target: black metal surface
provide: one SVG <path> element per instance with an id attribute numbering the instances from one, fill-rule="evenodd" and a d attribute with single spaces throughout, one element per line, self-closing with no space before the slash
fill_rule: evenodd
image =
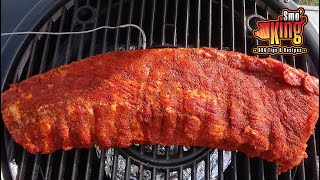
<path id="1" fill-rule="evenodd" d="M 31 28 L 37 32 L 40 28 L 47 31 L 81 31 L 104 25 L 116 26 L 120 24 L 131 23 L 139 25 L 146 31 L 148 47 L 165 47 L 169 46 L 188 47 L 197 47 L 206 46 L 251 54 L 251 48 L 259 42 L 252 38 L 246 27 L 246 17 L 252 14 L 258 14 L 266 18 L 273 17 L 272 10 L 279 11 L 279 5 L 275 4 L 268 8 L 262 1 L 208 0 L 116 0 L 76 0 L 68 2 L 55 2 L 53 6 L 43 3 L 42 5 L 47 7 L 47 12 L 40 8 L 39 12 L 43 13 L 43 18 L 34 17 L 28 20 L 36 23 Z M 214 149 L 192 147 L 186 150 L 181 146 L 171 148 L 158 145 L 148 146 L 135 145 L 127 149 L 114 149 L 112 156 L 106 149 L 97 155 L 94 148 L 90 149 L 77 149 L 69 151 L 58 151 L 49 155 L 31 155 L 14 142 L 1 121 L 1 156 L 2 170 L 6 178 L 11 179 L 12 173 L 8 167 L 8 162 L 14 161 L 18 166 L 17 179 L 130 179 L 157 179 L 161 176 L 168 179 L 175 177 L 182 179 L 186 170 L 191 170 L 190 179 L 196 179 L 199 172 L 203 173 L 205 179 L 209 179 L 211 175 L 210 166 L 210 156 Z M 136 29 L 128 28 L 129 29 L 101 30 L 88 34 L 54 36 L 44 35 L 12 37 L 1 54 L 2 58 L 10 58 L 12 62 L 7 74 L 2 78 L 1 91 L 7 89 L 10 83 L 18 82 L 31 76 L 91 55 L 120 50 L 141 48 L 141 35 Z M 251 158 L 241 153 L 232 152 L 231 163 L 227 169 L 223 172 L 223 150 L 218 150 L 218 179 L 315 179 L 319 177 L 319 172 L 316 165 L 318 136 L 312 136 L 308 142 L 307 152 L 309 156 L 302 164 L 292 170 L 277 176 L 274 165 L 257 158 Z M 287 56 L 272 57 L 309 72 L 313 76 L 318 76 L 317 70 L 319 66 L 319 50 L 318 57 L 316 52 L 311 55 L 301 56 L 294 58 Z M 113 164 L 108 177 L 105 169 L 111 155 Z M 125 159 L 125 169 L 121 170 L 121 165 L 120 157 Z M 200 163 L 205 163 L 203 172 L 198 170 Z M 132 168 L 139 168 L 137 174 L 132 174 Z M 311 38 L 315 35 L 307 35 L 306 42 Z M 306 32 L 313 32 L 309 28 Z"/>
<path id="2" fill-rule="evenodd" d="M 1 32 L 13 32 L 16 27 L 23 19 L 28 12 L 40 1 L 38 0 L 22 0 L 24 1 L 18 0 L 2 0 L 1 3 Z M 5 44 L 8 39 L 8 36 L 2 36 L 1 39 L 1 49 L 3 48 Z M 20 4 L 17 8 L 16 4 Z"/>

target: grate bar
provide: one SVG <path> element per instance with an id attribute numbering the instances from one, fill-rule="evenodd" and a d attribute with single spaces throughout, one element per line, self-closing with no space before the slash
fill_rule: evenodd
<path id="1" fill-rule="evenodd" d="M 266 7 L 266 19 L 269 20 L 269 14 L 268 7 Z M 269 55 L 267 55 L 271 58 L 273 56 Z"/>
<path id="2" fill-rule="evenodd" d="M 35 54 L 37 48 L 37 44 L 38 44 L 37 38 L 34 38 L 33 42 L 31 43 L 33 43 L 32 48 L 32 50 L 29 61 L 30 61 L 29 64 L 27 71 L 26 78 L 27 76 L 27 78 L 31 76 L 33 71 L 34 65 L 35 56 L 36 52 Z"/>
<path id="3" fill-rule="evenodd" d="M 298 166 L 294 167 L 292 170 L 292 174 L 291 172 L 292 176 L 292 179 L 295 179 L 297 171 L 298 167 L 297 169 Z"/>
<path id="4" fill-rule="evenodd" d="M 125 179 L 130 179 L 131 164 L 131 159 L 129 156 L 126 161 L 125 172 Z"/>
<path id="5" fill-rule="evenodd" d="M 258 179 L 264 180 L 265 179 L 264 172 L 264 163 L 262 159 L 259 159 L 259 176 L 260 178 Z"/>
<path id="6" fill-rule="evenodd" d="M 283 55 L 281 55 L 280 58 L 281 62 L 285 62 L 284 59 Z"/>
<path id="7" fill-rule="evenodd" d="M 201 12 L 201 0 L 198 0 L 198 4 L 197 15 L 197 22 L 196 37 L 197 37 L 196 40 L 196 46 L 197 48 L 200 47 L 200 28 Z"/>
<path id="8" fill-rule="evenodd" d="M 178 146 L 178 151 L 180 159 L 182 156 L 183 158 L 183 146 Z"/>
<path id="9" fill-rule="evenodd" d="M 318 162 L 320 161 L 317 161 L 317 152 L 316 143 L 315 130 L 313 130 L 313 133 L 310 138 L 311 139 L 311 143 L 310 147 L 312 147 L 312 151 L 314 151 L 310 154 L 312 154 L 313 158 L 314 159 L 312 164 L 313 172 L 315 172 L 314 175 L 317 179 L 317 176 L 319 180 L 319 170 L 316 168 L 319 166 Z M 305 56 L 306 61 L 306 65 L 308 63 L 306 57 Z M 307 73 L 308 71 L 308 70 L 307 68 Z M 306 66 L 308 67 L 308 65 Z"/>
<path id="10" fill-rule="evenodd" d="M 231 32 L 232 44 L 232 49 L 234 52 L 235 48 L 235 19 L 234 21 L 235 13 L 234 4 L 234 0 L 232 0 L 231 3 L 231 14 L 232 18 L 231 21 L 232 29 L 231 27 L 232 34 Z"/>
<path id="11" fill-rule="evenodd" d="M 197 165 L 195 161 L 193 164 L 193 165 L 191 173 L 191 178 L 192 180 L 196 180 L 197 178 Z"/>
<path id="12" fill-rule="evenodd" d="M 302 58 L 303 63 L 304 61 L 303 66 L 303 68 L 302 68 L 305 72 L 309 73 L 308 62 L 306 55 L 303 55 Z"/>
<path id="13" fill-rule="evenodd" d="M 170 159 L 170 155 L 169 157 L 170 153 L 170 148 L 171 147 L 167 146 L 166 145 L 165 150 L 166 159 Z"/>
<path id="14" fill-rule="evenodd" d="M 161 43 L 163 45 L 164 45 L 166 40 L 165 36 L 166 32 L 165 30 L 166 26 L 166 22 L 167 6 L 167 0 L 164 0 L 163 16 L 162 27 Z"/>
<path id="15" fill-rule="evenodd" d="M 178 9 L 179 0 L 175 0 L 175 7 L 174 22 L 174 33 L 173 37 L 174 35 L 173 40 L 173 45 L 176 46 L 177 40 L 177 23 Z"/>
<path id="16" fill-rule="evenodd" d="M 167 168 L 165 174 L 166 178 L 164 179 L 170 179 L 170 170 L 171 169 Z"/>
<path id="17" fill-rule="evenodd" d="M 284 175 L 284 179 L 287 180 L 292 180 L 291 176 L 292 178 L 291 171 L 290 169 L 289 171 L 287 171 Z"/>
<path id="18" fill-rule="evenodd" d="M 143 180 L 144 179 L 143 176 L 144 167 L 141 163 L 139 170 L 139 180 Z"/>
<path id="19" fill-rule="evenodd" d="M 179 175 L 179 178 L 182 179 L 183 179 L 183 170 L 182 166 L 180 166 L 178 171 Z"/>
<path id="20" fill-rule="evenodd" d="M 109 0 L 108 2 L 107 9 L 107 13 L 106 18 L 105 25 L 109 26 L 110 22 L 110 17 L 112 2 L 112 0 Z M 108 29 L 106 29 L 104 30 L 103 39 L 103 44 L 102 53 L 105 53 L 107 50 L 107 37 Z"/>
<path id="21" fill-rule="evenodd" d="M 101 153 L 100 160 L 99 173 L 98 180 L 102 180 L 104 176 L 105 159 L 106 154 L 106 150 L 102 150 Z"/>
<path id="22" fill-rule="evenodd" d="M 49 47 L 50 42 L 51 38 L 51 36 L 50 35 L 46 35 L 45 44 L 44 43 L 44 48 L 42 56 L 41 61 L 39 72 L 42 73 L 45 71 L 46 64 L 47 60 L 47 58 Z M 47 31 L 51 30 L 52 26 L 52 22 L 53 23 L 51 19 L 50 18 L 48 26 Z"/>
<path id="23" fill-rule="evenodd" d="M 74 160 L 73 165 L 72 175 L 71 179 L 73 180 L 77 179 L 78 173 L 78 167 L 80 155 L 81 152 L 80 149 L 76 149 L 75 152 Z"/>
<path id="24" fill-rule="evenodd" d="M 94 55 L 96 45 L 96 41 L 97 31 L 94 31 L 92 34 L 92 39 L 91 37 L 92 41 L 91 42 L 89 55 L 91 56 Z M 99 14 L 101 4 L 101 0 L 98 0 L 97 4 L 97 8 L 96 8 L 98 12 L 96 13 Z M 98 15 L 96 15 L 94 23 L 94 28 L 96 28 L 98 24 Z"/>
<path id="25" fill-rule="evenodd" d="M 259 14 L 257 12 L 257 3 L 258 2 L 254 1 L 254 11 L 255 15 Z M 256 45 L 260 45 L 258 39 L 255 39 Z M 261 55 L 257 55 L 255 56 L 259 58 L 260 56 Z"/>
<path id="26" fill-rule="evenodd" d="M 246 19 L 246 12 L 245 14 L 246 10 L 246 1 L 244 0 L 242 2 L 243 8 L 242 6 L 243 20 L 243 29 L 244 27 L 243 31 L 244 49 L 244 53 L 247 54 L 247 34 Z"/>
<path id="27" fill-rule="evenodd" d="M 153 158 L 156 159 L 157 155 L 157 150 L 159 145 L 152 145 Z"/>
<path id="28" fill-rule="evenodd" d="M 12 137 L 13 136 L 10 136 L 10 140 L 8 148 L 9 156 L 9 161 L 12 161 L 13 160 L 13 156 L 15 152 L 15 146 L 16 144 Z"/>
<path id="29" fill-rule="evenodd" d="M 218 178 L 219 180 L 223 180 L 224 179 L 223 172 L 223 150 L 218 150 Z"/>
<path id="30" fill-rule="evenodd" d="M 32 175 L 31 179 L 34 180 L 36 180 L 38 178 L 40 163 L 41 158 L 41 154 L 37 153 L 35 156 L 34 164 L 33 166 Z"/>
<path id="31" fill-rule="evenodd" d="M 130 1 L 130 5 L 129 14 L 128 24 L 131 24 L 132 22 L 133 11 L 134 5 L 134 1 Z M 126 49 L 129 49 L 129 45 L 131 44 L 131 27 L 128 27 L 127 34 L 126 40 L 127 38 L 126 45 Z"/>
<path id="32" fill-rule="evenodd" d="M 28 152 L 24 149 L 23 148 L 23 153 L 21 162 L 19 168 L 20 166 L 17 176 L 17 180 L 21 180 L 25 179 L 26 164 L 27 162 L 28 156 Z"/>
<path id="33" fill-rule="evenodd" d="M 149 35 L 150 37 L 149 42 L 149 46 L 152 46 L 153 42 L 154 26 L 154 22 L 156 10 L 156 0 L 153 0 L 152 3 L 152 9 L 151 20 L 150 35 Z"/>
<path id="34" fill-rule="evenodd" d="M 223 42 L 223 10 L 224 6 L 223 8 L 224 1 L 222 0 L 221 0 L 220 5 L 220 48 L 222 51 L 224 43 Z"/>
<path id="35" fill-rule="evenodd" d="M 119 26 L 121 21 L 122 12 L 123 6 L 123 0 L 120 0 L 119 5 L 118 11 L 117 20 L 116 26 Z M 116 31 L 115 34 L 114 49 L 114 51 L 117 51 L 118 47 L 119 33 L 119 28 L 118 28 L 114 31 Z"/>
<path id="36" fill-rule="evenodd" d="M 34 63 L 34 62 L 36 58 L 36 53 L 38 46 L 38 42 L 37 38 L 34 38 L 33 43 L 31 55 L 31 57 L 27 73 L 27 78 L 31 76 L 33 71 Z"/>
<path id="37" fill-rule="evenodd" d="M 235 13 L 234 4 L 234 0 L 232 0 L 231 3 L 232 17 L 231 21 L 232 25 L 232 37 L 231 35 L 232 41 L 232 51 L 235 51 L 235 23 L 234 18 L 235 14 L 233 13 Z M 231 153 L 231 164 L 233 168 L 232 174 L 232 178 L 236 180 L 238 179 L 237 174 L 237 158 L 236 153 L 237 152 L 233 151 Z M 244 17 L 244 23 L 245 21 L 245 8 L 243 9 Z M 243 34 L 245 35 L 243 36 L 246 36 L 246 33 Z M 246 2 L 243 2 L 243 3 L 244 4 Z M 245 1 L 246 0 L 242 0 L 244 1 Z M 245 37 L 243 37 L 245 38 L 247 37 Z M 244 31 L 245 32 L 245 29 Z M 245 43 L 246 45 L 246 42 Z"/>
<path id="38" fill-rule="evenodd" d="M 14 76 L 13 81 L 15 83 L 20 82 L 21 75 L 21 71 L 16 71 Z"/>
<path id="39" fill-rule="evenodd" d="M 139 148 L 140 154 L 144 154 L 144 145 L 139 145 Z"/>
<path id="40" fill-rule="evenodd" d="M 46 168 L 45 174 L 45 178 L 46 180 L 50 180 L 51 179 L 52 165 L 52 154 L 49 154 L 48 156 Z"/>
<path id="41" fill-rule="evenodd" d="M 187 3 L 186 18 L 185 33 L 185 43 L 184 45 L 187 49 L 188 45 L 188 41 L 189 27 L 190 9 L 190 0 L 187 0 L 186 4 Z"/>
<path id="42" fill-rule="evenodd" d="M 296 60 L 295 56 L 292 56 L 293 64 L 292 65 L 295 69 L 296 67 Z"/>
<path id="43" fill-rule="evenodd" d="M 79 47 L 77 51 L 78 52 L 77 57 L 78 61 L 79 60 L 83 58 L 84 42 L 84 38 L 85 34 L 81 33 L 83 34 L 80 34 L 80 42 Z M 85 25 L 82 25 L 80 31 L 84 31 L 87 27 L 86 23 Z M 88 5 L 89 1 L 89 0 L 87 0 L 86 2 Z"/>
<path id="44" fill-rule="evenodd" d="M 205 161 L 205 179 L 210 179 L 210 163 L 211 165 L 210 160 L 210 154 L 212 153 L 208 152 L 207 153 Z"/>
<path id="45" fill-rule="evenodd" d="M 145 6 L 145 0 L 142 0 L 141 6 L 140 10 L 141 8 L 139 22 L 139 26 L 142 27 L 144 18 Z M 139 41 L 138 46 L 139 47 L 141 47 L 142 46 L 141 41 L 142 43 L 141 34 L 139 31 L 138 38 L 138 43 Z"/>
<path id="46" fill-rule="evenodd" d="M 61 40 L 61 36 L 63 35 L 59 35 L 57 38 L 56 45 L 55 44 L 55 49 L 53 57 L 51 69 L 56 67 L 57 65 L 59 50 Z M 65 18 L 66 12 L 66 8 L 64 7 L 62 7 L 62 12 L 61 19 L 59 27 L 59 32 L 62 32 L 63 30 Z"/>
<path id="47" fill-rule="evenodd" d="M 236 152 L 234 151 L 233 150 L 231 156 L 232 154 L 232 159 L 231 163 L 233 164 L 231 164 L 233 168 L 232 175 L 233 179 L 236 180 L 238 179 L 237 174 L 237 161 Z"/>
<path id="48" fill-rule="evenodd" d="M 13 139 L 6 128 L 4 127 L 3 126 L 4 133 L 4 137 L 5 141 L 3 142 L 6 144 L 4 144 L 6 148 L 6 156 L 9 157 L 9 152 L 10 154 L 9 150 L 13 147 L 10 147 L 10 143 L 12 144 Z M 9 160 L 10 162 L 10 159 Z"/>
<path id="49" fill-rule="evenodd" d="M 93 148 L 91 148 L 88 150 L 88 154 L 86 167 L 85 176 L 85 180 L 89 180 L 90 179 L 91 169 L 92 160 L 93 152 Z"/>
<path id="50" fill-rule="evenodd" d="M 272 164 L 272 169 L 271 173 L 272 175 L 272 179 L 277 180 L 278 180 L 277 169 L 276 165 L 274 164 Z"/>
<path id="51" fill-rule="evenodd" d="M 299 180 L 305 180 L 306 178 L 305 177 L 305 173 L 304 160 L 302 160 L 302 161 L 298 167 L 297 171 L 297 175 L 295 176 L 297 176 Z"/>
<path id="52" fill-rule="evenodd" d="M 67 50 L 66 52 L 64 64 L 66 64 L 70 62 L 71 61 L 70 56 L 71 58 L 71 49 L 72 39 L 73 35 L 71 34 L 70 34 L 68 39 Z M 78 3 L 75 3 L 73 13 L 71 26 L 70 31 L 73 32 L 75 27 L 76 22 L 74 21 L 78 7 Z"/>
<path id="53" fill-rule="evenodd" d="M 195 152 L 197 149 L 197 147 L 192 147 L 189 149 L 193 152 Z"/>
<path id="54" fill-rule="evenodd" d="M 152 180 L 156 180 L 156 172 L 157 174 L 156 168 L 152 168 Z"/>
<path id="55" fill-rule="evenodd" d="M 81 54 L 83 54 L 84 46 L 84 38 L 85 34 L 80 34 L 80 42 L 78 50 L 77 58 L 78 60 L 82 59 L 83 55 Z M 84 31 L 86 29 L 86 25 L 83 25 L 80 30 L 80 31 Z"/>
<path id="56" fill-rule="evenodd" d="M 208 28 L 208 47 L 209 47 L 213 46 L 211 45 L 212 37 L 212 0 L 209 0 L 209 4 L 208 9 L 209 7 L 209 12 L 208 19 L 209 17 Z"/>
<path id="57" fill-rule="evenodd" d="M 244 162 L 245 170 L 246 179 L 248 180 L 251 180 L 251 174 L 250 163 L 250 159 L 246 154 L 245 156 L 245 161 L 244 159 L 245 164 Z"/>
<path id="58" fill-rule="evenodd" d="M 67 156 L 66 151 L 62 151 L 60 163 L 58 177 L 59 180 L 63 179 L 64 174 L 65 170 L 66 156 L 66 154 Z"/>
<path id="59" fill-rule="evenodd" d="M 114 149 L 113 162 L 112 173 L 111 177 L 112 175 L 112 179 L 116 179 L 117 175 L 118 161 L 118 156 L 119 152 L 118 154 L 118 149 Z"/>

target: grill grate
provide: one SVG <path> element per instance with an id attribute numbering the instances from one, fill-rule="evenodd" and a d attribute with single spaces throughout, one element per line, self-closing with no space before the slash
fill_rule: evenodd
<path id="1" fill-rule="evenodd" d="M 198 47 L 205 46 L 241 52 L 250 54 L 252 46 L 262 43 L 252 38 L 246 27 L 246 17 L 252 14 L 258 14 L 268 18 L 273 17 L 274 11 L 261 1 L 207 0 L 171 0 L 130 0 L 75 0 L 66 3 L 57 9 L 51 10 L 50 18 L 44 20 L 41 29 L 52 32 L 69 31 L 82 31 L 105 25 L 113 26 L 128 23 L 137 24 L 145 30 L 149 47 Z M 76 149 L 68 151 L 60 151 L 47 155 L 39 154 L 31 155 L 15 142 L 4 127 L 4 144 L 6 148 L 5 152 L 9 162 L 14 162 L 18 165 L 16 179 L 23 179 L 163 179 L 196 179 L 200 177 L 207 179 L 213 176 L 212 171 L 213 165 L 210 159 L 216 151 L 213 149 L 194 147 L 187 149 L 181 146 L 163 147 L 159 145 L 147 146 L 135 145 L 127 149 L 110 149 L 96 152 L 95 148 L 87 149 Z M 24 44 L 15 58 L 16 63 L 10 70 L 9 75 L 5 81 L 4 87 L 7 88 L 9 83 L 18 82 L 31 76 L 91 55 L 120 50 L 141 48 L 141 34 L 135 29 L 129 28 L 125 29 L 110 30 L 106 29 L 87 34 L 54 36 L 46 35 L 32 35 Z M 319 175 L 316 162 L 319 137 L 313 135 L 308 142 L 307 150 L 309 157 L 297 167 L 277 177 L 274 164 L 269 163 L 257 158 L 250 158 L 243 153 L 231 152 L 231 162 L 228 167 L 224 167 L 224 162 L 229 152 L 217 150 L 217 179 L 316 179 Z M 285 56 L 271 56 L 295 67 L 300 68 L 318 77 L 317 71 L 309 55 L 295 57 Z"/>

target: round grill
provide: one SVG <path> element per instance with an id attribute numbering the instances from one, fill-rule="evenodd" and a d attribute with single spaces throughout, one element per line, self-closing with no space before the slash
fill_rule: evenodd
<path id="1" fill-rule="evenodd" d="M 2 172 L 4 176 L 20 179 L 316 179 L 320 176 L 317 167 L 317 153 L 319 137 L 312 136 L 308 142 L 307 152 L 309 157 L 292 170 L 277 176 L 274 164 L 266 162 L 258 158 L 250 158 L 242 153 L 195 147 L 148 145 L 134 145 L 130 148 L 101 150 L 96 147 L 89 149 L 76 149 L 68 151 L 60 151 L 47 155 L 40 154 L 32 155 L 15 143 L 1 121 Z M 25 30 L 58 32 L 67 31 L 82 31 L 105 25 L 114 26 L 129 23 L 136 24 L 143 28 L 147 34 L 147 47 L 200 47 L 205 46 L 251 54 L 251 48 L 261 42 L 256 41 L 247 29 L 246 18 L 253 14 L 260 15 L 266 18 L 274 18 L 280 10 L 281 4 L 273 4 L 258 0 L 241 1 L 229 0 L 220 1 L 214 0 L 108 0 L 75 0 L 73 1 L 52 1 L 40 2 L 18 29 L 21 31 Z M 47 35 L 12 36 L 3 50 L 1 56 L 12 63 L 2 78 L 1 88 L 2 92 L 7 89 L 9 84 L 21 81 L 33 75 L 45 72 L 51 69 L 92 55 L 128 49 L 141 49 L 141 34 L 134 28 L 112 30 L 100 30 L 89 34 L 53 36 Z M 318 77 L 319 60 L 319 42 L 314 43 L 312 26 L 306 30 L 306 45 L 311 49 L 309 55 L 297 56 L 272 56 L 272 57 L 308 72 L 312 75 Z M 290 2 L 287 6 L 294 6 Z"/>

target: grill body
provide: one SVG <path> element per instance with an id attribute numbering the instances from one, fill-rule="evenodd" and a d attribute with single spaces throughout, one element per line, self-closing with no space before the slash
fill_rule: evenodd
<path id="1" fill-rule="evenodd" d="M 258 158 L 249 158 L 245 154 L 205 148 L 174 146 L 166 147 L 159 145 L 135 145 L 129 148 L 101 150 L 95 148 L 87 149 L 76 149 L 69 151 L 60 151 L 47 155 L 31 155 L 20 146 L 15 143 L 1 121 L 1 155 L 2 173 L 7 179 L 12 179 L 13 175 L 18 179 L 211 179 L 319 179 L 319 172 L 317 165 L 317 153 L 319 137 L 314 134 L 308 142 L 307 152 L 309 157 L 292 170 L 277 176 L 274 164 L 266 162 Z M 255 40 L 247 30 L 246 17 L 253 14 L 258 14 L 266 18 L 274 18 L 284 4 L 272 2 L 235 0 L 143 0 L 75 0 L 73 1 L 47 1 L 39 4 L 39 9 L 23 22 L 18 31 L 28 30 L 57 32 L 66 31 L 82 31 L 105 25 L 114 26 L 129 23 L 136 24 L 143 28 L 147 36 L 147 48 L 170 47 L 200 47 L 205 46 L 251 54 L 251 48 L 261 42 Z M 112 30 L 101 30 L 88 34 L 52 36 L 46 35 L 12 36 L 2 51 L 1 57 L 11 61 L 10 66 L 1 78 L 1 91 L 7 89 L 9 84 L 21 81 L 33 75 L 45 72 L 51 69 L 73 61 L 97 54 L 128 49 L 141 49 L 141 34 L 134 28 Z M 312 27 L 306 27 L 306 45 L 311 49 L 308 55 L 294 57 L 290 56 L 272 56 L 272 57 L 308 72 L 312 75 L 318 77 L 319 59 L 319 41 L 314 42 L 314 33 Z M 18 166 L 16 176 L 8 165 L 13 162 Z M 223 165 L 226 158 L 230 159 L 229 166 Z M 217 156 L 217 162 L 212 161 L 212 156 Z M 294 8 L 294 4 L 286 4 L 290 8 Z"/>

